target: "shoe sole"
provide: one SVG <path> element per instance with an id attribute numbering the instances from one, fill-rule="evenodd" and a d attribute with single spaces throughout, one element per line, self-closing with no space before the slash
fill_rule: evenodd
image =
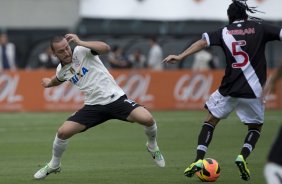
<path id="1" fill-rule="evenodd" d="M 237 167 L 238 167 L 241 174 L 241 178 L 246 181 L 248 181 L 250 178 L 250 176 L 246 170 L 243 162 L 239 161 L 234 162 L 236 163 Z"/>

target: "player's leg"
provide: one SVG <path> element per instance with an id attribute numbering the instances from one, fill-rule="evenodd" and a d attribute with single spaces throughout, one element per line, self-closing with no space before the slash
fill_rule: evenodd
<path id="1" fill-rule="evenodd" d="M 60 164 L 61 158 L 66 148 L 68 143 L 68 139 L 74 135 L 83 131 L 89 128 L 107 120 L 108 119 L 101 116 L 99 116 L 99 110 L 102 108 L 93 106 L 88 106 L 86 105 L 78 111 L 69 117 L 65 123 L 59 128 L 53 143 L 52 158 L 50 162 L 44 167 L 39 170 L 34 176 L 37 179 L 41 179 L 45 178 L 48 174 L 60 171 Z"/>
<path id="2" fill-rule="evenodd" d="M 136 122 L 148 128 L 148 135 L 151 129 L 152 135 L 149 142 L 154 146 L 156 138 L 156 132 L 157 130 L 156 123 L 153 117 L 150 112 L 143 107 L 141 106 L 137 103 L 129 99 L 124 95 L 114 102 L 107 105 L 105 107 L 110 116 L 113 118 L 129 122 Z"/>
<path id="3" fill-rule="evenodd" d="M 135 102 L 129 99 L 124 95 L 114 102 L 107 105 L 106 104 L 107 113 L 113 118 L 129 122 L 136 122 L 142 125 L 144 125 L 145 133 L 147 136 L 148 140 L 146 145 L 148 145 L 147 147 L 148 151 L 153 155 L 154 160 L 158 166 L 163 167 L 165 166 L 165 162 L 157 144 L 156 138 L 157 136 L 157 126 L 155 121 L 153 117 L 149 111 Z"/>
<path id="4" fill-rule="evenodd" d="M 185 169 L 184 174 L 188 177 L 192 177 L 196 172 L 201 170 L 203 168 L 202 161 L 204 158 L 209 145 L 212 139 L 215 127 L 220 120 L 212 115 L 213 114 L 209 113 L 207 118 L 203 125 L 199 135 L 198 138 L 198 143 L 196 157 L 194 162 L 192 163 Z"/>
<path id="5" fill-rule="evenodd" d="M 52 158 L 49 164 L 53 168 L 55 168 L 59 166 L 62 155 L 66 148 L 68 143 L 69 138 L 70 138 L 74 135 L 83 131 L 86 127 L 87 126 L 71 121 L 66 121 L 59 129 L 53 143 L 53 153 Z"/>
<path id="6" fill-rule="evenodd" d="M 264 119 L 264 105 L 261 101 L 260 99 L 239 99 L 239 103 L 236 110 L 237 114 L 241 121 L 247 125 L 248 127 L 248 131 L 246 137 L 245 137 L 243 146 L 240 153 L 237 157 L 235 161 L 235 162 L 238 167 L 241 174 L 241 178 L 246 181 L 250 179 L 250 172 L 247 166 L 247 164 L 246 160 L 254 149 L 258 140 L 259 140 L 260 134 Z"/>
<path id="7" fill-rule="evenodd" d="M 198 161 L 199 159 L 203 159 L 205 155 L 209 145 L 212 140 L 214 130 L 217 124 L 220 120 L 221 119 L 217 118 L 214 116 L 209 112 L 207 117 L 203 125 L 200 133 L 198 137 L 198 141 L 197 152 L 195 161 Z"/>
<path id="8" fill-rule="evenodd" d="M 162 154 L 161 153 L 156 140 L 157 136 L 157 124 L 155 120 L 149 111 L 143 107 L 139 106 L 130 112 L 129 116 L 127 118 L 128 121 L 132 122 L 136 122 L 142 125 L 144 125 L 145 134 L 147 135 L 147 141 L 146 145 L 148 150 L 151 154 L 158 166 L 163 167 L 165 166 L 165 161 Z"/>
<path id="9" fill-rule="evenodd" d="M 34 176 L 37 179 L 41 179 L 45 178 L 48 174 L 53 173 L 59 172 L 60 170 L 61 157 L 66 149 L 68 143 L 68 139 L 77 133 L 81 132 L 82 131 L 86 128 L 85 125 L 70 121 L 66 121 L 58 130 L 53 143 L 52 156 L 51 161 L 45 166 L 36 172 Z"/>
<path id="10" fill-rule="evenodd" d="M 152 148 L 156 147 L 157 145 L 156 136 L 157 138 L 157 126 L 156 122 L 150 112 L 143 107 L 139 106 L 132 111 L 127 118 L 128 121 L 132 122 L 136 122 L 142 125 L 144 125 L 145 134 L 147 135 L 148 141 L 148 146 Z"/>
<path id="11" fill-rule="evenodd" d="M 85 106 L 70 116 L 67 120 L 58 130 L 57 134 L 53 143 L 53 153 L 51 161 L 44 167 L 36 173 L 34 177 L 38 179 L 41 179 L 45 177 L 49 174 L 53 172 L 56 172 L 60 170 L 60 164 L 62 156 L 67 146 L 69 137 L 70 138 L 76 134 L 84 131 L 90 128 L 100 124 L 106 121 L 111 118 L 109 114 L 107 114 L 107 109 L 105 109 L 105 106 L 87 105 L 85 105 Z"/>
<path id="12" fill-rule="evenodd" d="M 261 128 L 262 125 L 258 126 L 253 126 L 249 125 L 248 132 L 245 138 L 243 147 L 242 148 L 240 153 L 237 157 L 235 161 L 236 164 L 241 174 L 241 178 L 244 180 L 248 181 L 250 178 L 250 172 L 247 166 L 247 164 L 246 160 L 250 154 L 254 149 L 257 142 L 260 136 L 260 132 Z"/>
<path id="13" fill-rule="evenodd" d="M 281 158 L 282 152 L 282 126 L 281 126 L 277 136 L 273 144 L 272 145 L 268 155 L 268 159 L 266 164 L 264 168 L 264 173 L 267 184 L 281 184 L 282 182 L 282 156 Z"/>
<path id="14" fill-rule="evenodd" d="M 244 144 L 241 150 L 240 155 L 242 155 L 245 160 L 247 159 L 250 154 L 254 149 L 257 142 L 260 136 L 261 132 L 262 124 L 255 125 L 255 124 L 253 125 L 248 125 L 248 132 L 245 138 L 244 143 Z"/>
<path id="15" fill-rule="evenodd" d="M 221 119 L 226 118 L 233 110 L 236 104 L 236 101 L 232 100 L 231 101 L 231 97 L 225 97 L 221 95 L 218 91 L 215 91 L 211 96 L 208 101 L 207 101 L 205 106 L 209 112 L 207 117 L 203 125 L 199 135 L 198 138 L 197 154 L 196 155 L 195 161 L 188 166 L 185 170 L 184 173 L 187 177 L 191 177 L 198 171 L 202 169 L 202 161 L 204 158 L 207 151 L 209 145 L 212 139 L 214 130 L 217 124 L 220 120 Z"/>

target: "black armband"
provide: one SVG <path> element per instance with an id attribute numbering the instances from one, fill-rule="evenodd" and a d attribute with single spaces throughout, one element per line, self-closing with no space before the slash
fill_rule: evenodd
<path id="1" fill-rule="evenodd" d="M 91 53 L 94 55 L 98 55 L 100 54 L 95 51 L 95 50 L 91 50 Z"/>

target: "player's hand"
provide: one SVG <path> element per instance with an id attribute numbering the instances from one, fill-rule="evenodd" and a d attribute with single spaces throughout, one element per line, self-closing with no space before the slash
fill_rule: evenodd
<path id="1" fill-rule="evenodd" d="M 176 62 L 181 60 L 181 57 L 178 55 L 170 55 L 168 56 L 161 62 L 166 63 L 174 63 L 172 64 L 176 63 Z"/>
<path id="2" fill-rule="evenodd" d="M 67 39 L 68 43 L 73 42 L 78 45 L 80 45 L 81 40 L 79 38 L 76 34 L 66 34 L 65 37 Z"/>
<path id="3" fill-rule="evenodd" d="M 50 87 L 51 79 L 49 78 L 43 78 L 41 81 L 41 85 L 45 88 L 46 88 Z"/>

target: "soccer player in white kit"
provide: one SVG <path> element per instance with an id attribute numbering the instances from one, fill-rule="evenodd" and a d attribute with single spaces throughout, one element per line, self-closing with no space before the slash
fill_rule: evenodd
<path id="1" fill-rule="evenodd" d="M 80 109 L 68 118 L 58 130 L 53 143 L 52 157 L 49 163 L 39 170 L 34 175 L 34 179 L 43 179 L 49 174 L 61 171 L 61 158 L 67 146 L 69 139 L 74 135 L 111 119 L 117 119 L 130 122 L 136 122 L 143 125 L 148 139 L 146 145 L 147 149 L 150 153 L 157 165 L 160 167 L 165 167 L 165 161 L 156 142 L 157 130 L 157 126 L 155 120 L 149 111 L 135 102 L 127 98 L 124 92 L 116 83 L 112 76 L 103 64 L 98 55 L 106 53 L 110 51 L 110 47 L 106 43 L 98 41 L 83 41 L 75 34 L 67 34 L 64 36 L 56 36 L 51 40 L 50 45 L 55 55 L 60 61 L 55 76 L 51 78 L 42 78 L 42 86 L 46 88 L 57 86 L 66 81 L 70 81 L 74 85 L 78 87 L 85 95 L 85 105 Z M 69 42 L 73 42 L 77 45 L 72 52 Z"/>

